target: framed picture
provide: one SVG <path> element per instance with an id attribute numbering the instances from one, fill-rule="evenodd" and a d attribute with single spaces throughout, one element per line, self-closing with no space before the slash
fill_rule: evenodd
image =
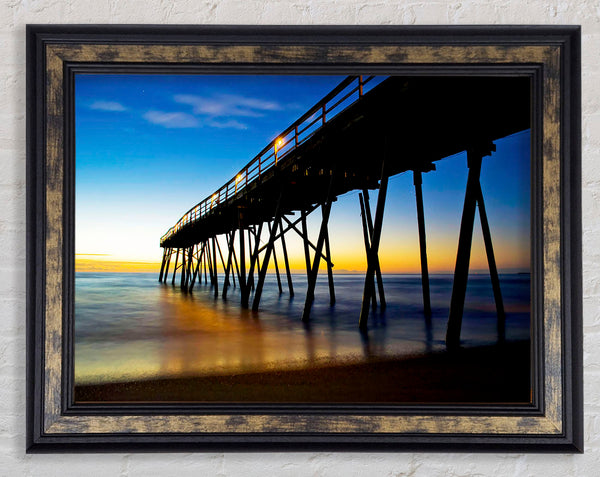
<path id="1" fill-rule="evenodd" d="M 580 184 L 580 28 L 573 26 L 383 27 L 29 26 L 27 30 L 28 234 L 27 452 L 114 450 L 301 449 L 582 451 L 582 370 Z"/>

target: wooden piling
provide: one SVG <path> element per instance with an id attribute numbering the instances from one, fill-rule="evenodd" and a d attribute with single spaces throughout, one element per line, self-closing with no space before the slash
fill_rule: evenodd
<path id="1" fill-rule="evenodd" d="M 179 283 L 179 288 L 183 289 L 185 288 L 185 284 L 187 273 L 187 263 L 189 260 L 188 250 L 185 247 L 181 249 L 181 279 Z"/>
<path id="2" fill-rule="evenodd" d="M 325 201 L 322 205 L 322 220 L 312 267 L 308 279 L 308 284 L 306 298 L 302 318 L 303 322 L 308 322 L 310 318 L 310 312 L 314 298 L 314 291 L 316 283 L 323 245 L 324 245 L 332 203 L 333 186 L 336 174 L 332 173 L 330 179 L 327 194 Z"/>
<path id="3" fill-rule="evenodd" d="M 230 285 L 233 285 L 234 289 L 236 286 L 236 276 L 235 269 L 233 261 L 233 258 L 235 250 L 235 243 L 233 239 L 235 236 L 235 230 L 230 233 L 226 234 L 226 238 L 228 249 L 231 245 L 232 249 L 232 255 L 230 259 L 231 263 L 228 263 L 231 269 L 230 274 Z"/>
<path id="4" fill-rule="evenodd" d="M 217 298 L 218 296 L 218 278 L 217 267 L 216 252 L 216 248 L 215 244 L 216 238 L 212 236 L 212 250 L 213 254 L 212 259 L 213 266 L 214 280 L 214 297 Z"/>
<path id="5" fill-rule="evenodd" d="M 305 261 L 307 273 L 307 280 L 310 281 L 310 273 L 311 269 L 310 260 L 310 254 L 308 246 L 308 236 L 306 216 L 308 216 L 303 208 L 301 211 L 301 221 L 302 231 L 301 236 L 303 240 L 303 244 L 305 257 Z"/>
<path id="6" fill-rule="evenodd" d="M 424 215 L 423 197 L 422 192 L 422 175 L 421 171 L 415 170 L 413 173 L 413 180 L 415 188 L 418 226 L 420 250 L 421 270 L 422 287 L 424 310 L 424 314 L 431 317 L 430 288 L 427 259 L 426 242 L 426 235 Z"/>
<path id="7" fill-rule="evenodd" d="M 274 262 L 275 269 L 276 273 L 276 277 L 278 285 L 279 294 L 281 295 L 283 293 L 282 290 L 282 286 L 281 281 L 278 264 L 275 245 L 274 247 L 273 245 L 273 250 L 272 250 Z M 272 230 L 271 224 L 269 221 L 268 226 L 268 230 L 270 235 L 271 234 L 273 230 L 276 234 L 276 225 L 275 225 Z"/>
<path id="8" fill-rule="evenodd" d="M 330 259 L 327 262 L 328 284 L 329 286 L 330 305 L 334 305 L 336 301 L 335 291 L 334 284 L 332 267 Z M 325 247 L 326 255 L 329 259 L 331 256 L 330 245 L 329 240 L 328 227 L 326 224 L 325 231 Z"/>
<path id="9" fill-rule="evenodd" d="M 269 236 L 268 246 L 265 251 L 265 255 L 263 261 L 259 274 L 258 280 L 255 291 L 253 304 L 252 307 L 253 311 L 258 311 L 260 301 L 263 287 L 270 258 L 274 245 L 274 240 L 278 224 L 281 219 L 281 208 L 280 208 L 283 192 L 283 190 L 281 190 L 276 206 L 275 212 L 274 223 L 275 226 L 271 229 Z"/>
<path id="10" fill-rule="evenodd" d="M 289 292 L 290 298 L 294 297 L 294 293 L 291 275 L 285 239 L 283 228 L 283 224 L 281 220 L 279 224 L 280 226 L 280 236 L 281 240 L 285 266 Z"/>
<path id="11" fill-rule="evenodd" d="M 190 246 L 188 250 L 188 265 L 186 275 L 185 287 L 187 291 L 188 289 L 191 281 L 193 269 L 194 250 L 196 246 L 195 244 L 191 246 Z"/>
<path id="12" fill-rule="evenodd" d="M 235 241 L 234 243 L 232 239 L 233 247 L 233 263 L 235 266 L 235 274 L 232 273 L 232 275 L 236 275 L 236 273 L 238 278 L 238 282 L 239 284 L 240 270 L 239 268 L 237 256 L 235 248 Z M 242 287 L 240 283 L 240 285 L 240 290 Z"/>
<path id="13" fill-rule="evenodd" d="M 167 260 L 165 273 L 163 278 L 163 282 L 166 283 L 168 276 L 169 268 L 173 252 L 173 248 L 169 248 L 169 253 L 168 260 Z"/>
<path id="14" fill-rule="evenodd" d="M 187 252 L 186 248 L 182 248 L 182 256 L 181 269 L 180 284 L 180 288 L 184 290 L 186 275 L 186 256 Z"/>
<path id="15" fill-rule="evenodd" d="M 222 253 L 222 252 L 218 238 L 215 237 L 215 240 L 219 254 L 223 268 L 223 269 L 225 273 L 226 266 L 223 254 Z"/>
<path id="16" fill-rule="evenodd" d="M 364 202 L 363 193 L 359 193 L 359 202 L 361 211 L 361 215 L 364 241 L 367 260 L 367 266 L 368 268 L 368 263 L 371 258 L 370 251 L 370 236 L 367 222 Z M 376 299 L 376 295 L 373 288 L 370 292 L 372 303 L 373 310 L 376 309 L 377 303 Z M 374 287 L 373 283 L 369 286 Z"/>
<path id="17" fill-rule="evenodd" d="M 210 282 L 211 286 L 214 286 L 214 265 L 212 259 L 212 252 L 210 244 L 210 239 L 207 239 L 207 248 L 208 246 L 207 260 L 208 276 L 209 274 Z"/>
<path id="18" fill-rule="evenodd" d="M 201 272 L 202 274 L 201 266 L 203 258 L 205 244 L 203 243 L 202 245 L 198 244 L 197 251 L 197 261 L 195 271 L 193 275 L 192 281 L 190 285 L 190 291 L 192 291 L 199 273 L 200 273 L 200 275 L 199 282 L 201 279 Z"/>
<path id="19" fill-rule="evenodd" d="M 208 285 L 208 279 L 207 275 L 208 267 L 208 257 L 210 252 L 208 244 L 208 241 L 205 241 L 204 245 L 204 252 L 205 250 L 203 263 L 204 275 L 204 283 Z"/>
<path id="20" fill-rule="evenodd" d="M 468 277 L 472 240 L 478 186 L 482 162 L 482 153 L 468 149 L 467 154 L 469 171 L 468 175 L 461 223 L 451 299 L 446 336 L 446 346 L 450 349 L 458 348 L 460 344 L 460 337 Z"/>
<path id="21" fill-rule="evenodd" d="M 259 259 L 259 252 L 260 238 L 262 231 L 263 224 L 261 223 L 259 226 L 258 232 L 255 238 L 254 250 L 250 258 L 249 277 L 252 277 L 252 282 L 253 280 L 254 270 Z M 249 296 L 250 290 L 249 286 L 248 286 L 245 294 L 242 294 L 242 305 L 246 307 L 250 306 L 249 305 Z"/>
<path id="22" fill-rule="evenodd" d="M 175 263 L 173 271 L 172 281 L 172 285 L 174 286 L 177 267 L 178 262 L 179 254 L 180 249 L 178 248 L 177 247 L 177 251 Z"/>
<path id="23" fill-rule="evenodd" d="M 251 257 L 252 249 L 252 235 L 254 232 L 254 228 L 251 233 L 251 229 L 252 228 L 248 227 L 247 232 L 248 239 L 247 244 L 249 256 Z M 253 290 L 254 290 L 254 270 L 251 276 L 250 274 L 247 278 L 247 282 L 249 287 Z M 257 240 L 256 238 L 255 236 L 255 240 Z"/>
<path id="24" fill-rule="evenodd" d="M 477 200 L 479 207 L 479 212 L 487 258 L 489 267 L 497 314 L 497 324 L 498 342 L 505 342 L 505 320 L 506 320 L 498 273 L 494 254 L 492 240 L 481 188 L 481 184 L 478 182 L 477 195 Z"/>
<path id="25" fill-rule="evenodd" d="M 163 255 L 159 276 L 158 282 L 162 282 L 165 266 L 167 257 L 167 253 L 168 249 L 164 247 L 163 251 Z"/>
<path id="26" fill-rule="evenodd" d="M 240 257 L 239 261 L 240 273 L 239 280 L 240 286 L 244 288 L 245 292 L 247 293 L 249 292 L 248 285 L 248 280 L 246 274 L 246 251 L 244 230 L 240 227 L 239 236 L 239 247 Z"/>
<path id="27" fill-rule="evenodd" d="M 232 267 L 232 261 L 233 249 L 235 234 L 235 229 L 233 229 L 230 239 L 228 235 L 228 254 L 227 265 L 225 271 L 225 276 L 222 294 L 222 298 L 226 300 L 228 285 L 229 287 L 229 280 L 230 270 Z"/>
<path id="28" fill-rule="evenodd" d="M 372 283 L 375 275 L 375 264 L 377 259 L 382 227 L 388 183 L 388 177 L 385 171 L 385 160 L 382 166 L 382 177 L 381 177 L 374 224 L 372 237 L 369 249 L 369 254 L 370 258 L 367 264 L 367 273 L 366 273 L 363 297 L 359 321 L 359 326 L 361 330 L 366 330 L 368 321 L 370 295 L 374 292 Z"/>
<path id="29" fill-rule="evenodd" d="M 375 275 L 377 283 L 377 289 L 379 294 L 380 302 L 380 309 L 383 311 L 386 307 L 387 303 L 385 297 L 383 282 L 378 253 L 376 253 L 374 259 Z M 365 202 L 365 206 L 366 218 L 368 227 L 370 243 L 372 243 L 373 235 L 373 224 L 371 212 L 370 199 L 368 189 L 363 189 L 363 191 Z M 373 303 L 376 308 L 376 302 L 374 299 Z M 373 292 L 374 295 L 374 289 Z"/>

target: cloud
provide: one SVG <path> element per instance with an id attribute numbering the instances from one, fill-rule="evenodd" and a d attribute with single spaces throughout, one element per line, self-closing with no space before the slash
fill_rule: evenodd
<path id="1" fill-rule="evenodd" d="M 144 114 L 144 118 L 151 123 L 162 126 L 166 128 L 194 128 L 202 126 L 197 118 L 189 114 L 181 112 L 164 112 L 151 110 Z"/>
<path id="2" fill-rule="evenodd" d="M 244 130 L 248 129 L 248 125 L 236 119 L 240 117 L 252 118 L 261 117 L 270 111 L 275 111 L 283 109 L 278 103 L 255 98 L 229 94 L 215 94 L 211 96 L 203 96 L 182 94 L 173 96 L 176 103 L 191 106 L 193 114 L 182 112 L 149 111 L 143 115 L 148 122 L 170 128 L 187 128 L 208 127 L 222 129 L 231 129 Z"/>
<path id="3" fill-rule="evenodd" d="M 194 114 L 213 117 L 262 117 L 268 112 L 281 110 L 282 108 L 277 102 L 264 100 L 255 98 L 229 94 L 216 94 L 211 96 L 185 95 L 178 95 L 174 96 L 174 100 L 179 103 L 192 106 Z"/>
<path id="4" fill-rule="evenodd" d="M 249 127 L 245 124 L 235 120 L 219 121 L 211 119 L 204 122 L 207 126 L 211 127 L 224 129 L 225 128 L 229 128 L 241 130 L 245 130 Z"/>
<path id="5" fill-rule="evenodd" d="M 120 112 L 125 111 L 128 109 L 119 102 L 111 101 L 104 101 L 100 100 L 96 101 L 90 105 L 90 109 L 113 112 Z"/>

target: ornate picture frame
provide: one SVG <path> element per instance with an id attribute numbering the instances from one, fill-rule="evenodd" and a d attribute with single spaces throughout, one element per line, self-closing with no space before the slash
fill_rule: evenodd
<path id="1" fill-rule="evenodd" d="M 27 368 L 27 452 L 194 450 L 228 449 L 247 450 L 298 450 L 319 449 L 391 451 L 408 450 L 583 452 L 581 238 L 580 27 L 569 26 L 298 27 L 170 26 L 121 25 L 117 26 L 33 25 L 27 26 Z M 528 76 L 531 81 L 532 110 L 531 319 L 532 398 L 530 404 L 380 404 L 374 405 L 154 403 L 76 404 L 73 393 L 74 247 L 74 78 L 77 73 L 137 72 L 152 73 L 310 73 L 355 74 L 359 71 L 379 74 L 481 76 Z"/>

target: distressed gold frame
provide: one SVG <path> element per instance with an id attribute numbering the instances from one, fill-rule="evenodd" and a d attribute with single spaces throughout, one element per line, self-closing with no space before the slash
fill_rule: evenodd
<path id="1" fill-rule="evenodd" d="M 276 446 L 278 437 L 302 448 L 315 444 L 338 447 L 379 445 L 383 448 L 453 448 L 447 437 L 452 435 L 456 443 L 487 446 L 493 449 L 527 445 L 573 451 L 580 450 L 577 393 L 571 382 L 578 373 L 571 335 L 578 322 L 564 312 L 577 313 L 576 306 L 565 302 L 565 297 L 577 298 L 576 288 L 565 296 L 565 213 L 565 189 L 565 159 L 572 168 L 577 161 L 576 141 L 565 137 L 565 105 L 574 85 L 567 70 L 576 59 L 571 50 L 577 42 L 578 28 L 558 30 L 528 38 L 524 30 L 518 30 L 519 37 L 490 29 L 477 30 L 488 40 L 476 39 L 473 32 L 455 30 L 457 40 L 448 45 L 417 30 L 403 29 L 357 31 L 360 41 L 345 40 L 346 30 L 316 29 L 310 38 L 282 29 L 268 39 L 264 29 L 241 29 L 227 29 L 215 32 L 199 30 L 200 39 L 195 39 L 192 31 L 166 32 L 159 27 L 116 39 L 109 26 L 104 34 L 66 27 L 29 27 L 29 61 L 36 54 L 35 71 L 30 71 L 30 96 L 35 94 L 35 119 L 30 119 L 30 187 L 37 187 L 36 210 L 30 210 L 30 219 L 36 222 L 30 254 L 30 295 L 35 288 L 35 303 L 29 311 L 30 326 L 29 425 L 29 450 L 67 449 L 74 446 L 129 447 L 180 443 L 193 448 L 212 446 Z M 71 171 L 65 169 L 65 158 L 70 149 L 65 123 L 69 65 L 86 63 L 113 67 L 143 65 L 254 65 L 357 65 L 382 67 L 404 65 L 415 67 L 531 66 L 538 68 L 541 92 L 541 205 L 543 222 L 540 272 L 542 276 L 540 369 L 544 371 L 539 406 L 518 412 L 475 412 L 439 407 L 428 412 L 391 412 L 369 413 L 346 411 L 243 413 L 243 409 L 232 412 L 196 413 L 171 409 L 159 415 L 131 409 L 102 412 L 71 409 L 63 388 L 67 374 L 65 355 L 67 334 L 65 330 L 69 282 L 65 281 L 65 268 L 72 262 L 64 255 L 69 218 L 65 216 L 65 184 Z M 577 132 L 577 125 L 569 124 L 570 132 Z M 31 266 L 32 254 L 40 267 Z M 570 101 L 569 108 L 576 108 L 577 101 Z"/>

